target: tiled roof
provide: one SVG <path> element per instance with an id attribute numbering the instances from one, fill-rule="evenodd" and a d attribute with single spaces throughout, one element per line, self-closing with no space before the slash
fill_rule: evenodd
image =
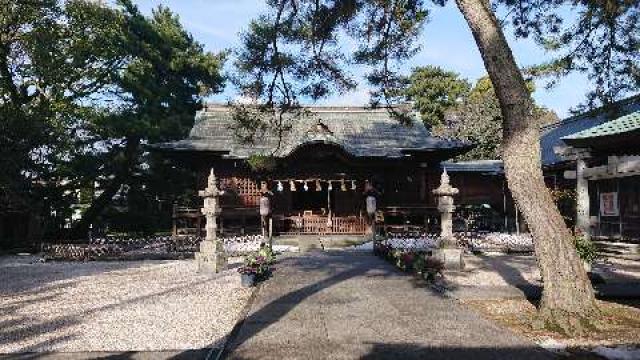
<path id="1" fill-rule="evenodd" d="M 275 151 L 275 155 L 281 157 L 287 156 L 303 145 L 316 143 L 331 144 L 341 148 L 352 156 L 361 157 L 380 157 L 401 158 L 408 151 L 458 150 L 471 146 L 460 141 L 439 138 L 431 135 L 421 121 L 415 121 L 409 126 L 402 125 L 384 109 L 375 110 L 352 107 L 313 107 L 308 109 L 311 115 L 301 117 L 292 122 L 293 128 L 284 138 L 279 150 Z M 245 158 L 257 154 L 271 154 L 277 147 L 277 136 L 267 136 L 251 144 L 242 143 L 234 134 L 232 128 L 235 123 L 228 108 L 223 106 L 213 106 L 197 113 L 194 125 L 187 139 L 174 142 L 153 145 L 157 149 L 200 151 L 227 152 L 227 156 L 234 158 Z"/>
<path id="2" fill-rule="evenodd" d="M 637 130 L 640 130 L 640 111 L 639 111 L 621 117 L 603 124 L 586 129 L 562 138 L 563 140 L 584 139 L 615 135 Z"/>
<path id="3" fill-rule="evenodd" d="M 559 147 L 566 146 L 562 138 L 593 127 L 606 123 L 614 118 L 607 112 L 605 108 L 600 108 L 592 111 L 565 119 L 559 122 L 542 127 L 541 132 L 541 148 L 542 164 L 545 166 L 552 166 L 564 161 L 555 153 L 554 148 Z M 640 111 L 640 94 L 615 103 L 618 108 L 618 115 L 624 115 Z"/>

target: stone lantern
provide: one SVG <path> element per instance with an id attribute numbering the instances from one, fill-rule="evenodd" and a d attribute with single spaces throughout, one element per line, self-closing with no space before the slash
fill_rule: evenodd
<path id="1" fill-rule="evenodd" d="M 434 256 L 444 262 L 445 268 L 452 269 L 460 269 L 464 267 L 462 256 L 462 251 L 458 246 L 457 241 L 453 235 L 453 227 L 452 223 L 455 207 L 453 201 L 453 196 L 458 194 L 459 190 L 451 186 L 449 177 L 445 168 L 441 176 L 441 182 L 438 188 L 433 190 L 433 194 L 438 197 L 437 207 L 441 217 L 440 248 L 434 251 Z"/>
<path id="2" fill-rule="evenodd" d="M 226 267 L 227 259 L 222 242 L 217 239 L 217 217 L 221 212 L 219 204 L 219 197 L 222 193 L 218 188 L 215 174 L 213 169 L 211 169 L 206 189 L 199 192 L 199 196 L 204 198 L 204 206 L 201 210 L 205 216 L 206 222 L 205 228 L 206 232 L 206 237 L 200 244 L 200 250 L 195 256 L 198 266 L 198 271 L 202 272 L 215 273 L 222 271 Z"/>
<path id="3" fill-rule="evenodd" d="M 375 226 L 376 220 L 377 200 L 375 196 L 370 194 L 365 197 L 365 206 L 367 214 L 370 220 L 370 230 L 372 238 L 371 238 L 374 242 L 376 239 L 376 230 Z"/>
<path id="4" fill-rule="evenodd" d="M 261 195 L 259 199 L 259 213 L 261 218 L 261 222 L 262 234 L 264 238 L 268 238 L 268 244 L 271 249 L 272 247 L 272 233 L 273 221 L 271 217 L 272 212 L 271 197 L 274 194 L 268 190 L 267 182 L 263 182 L 261 186 Z"/>

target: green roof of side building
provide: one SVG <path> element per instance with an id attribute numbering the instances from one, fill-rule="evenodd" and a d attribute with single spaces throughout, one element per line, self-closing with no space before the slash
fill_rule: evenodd
<path id="1" fill-rule="evenodd" d="M 587 129 L 562 138 L 563 140 L 582 139 L 594 138 L 604 136 L 608 136 L 626 133 L 640 129 L 640 111 L 638 111 L 597 126 L 592 127 Z"/>
<path id="2" fill-rule="evenodd" d="M 585 129 L 562 138 L 565 143 L 571 146 L 611 152 L 621 152 L 626 153 L 630 151 L 636 153 L 640 148 L 640 111 L 636 111 L 605 123 Z"/>
<path id="3" fill-rule="evenodd" d="M 625 115 L 640 111 L 640 95 L 635 95 L 630 97 L 602 107 L 580 114 L 567 118 L 559 122 L 547 125 L 541 128 L 541 150 L 543 166 L 550 167 L 560 166 L 567 161 L 559 156 L 556 152 L 556 149 L 568 145 L 579 147 L 568 142 L 573 142 L 588 143 L 593 146 L 594 139 L 569 139 L 565 142 L 563 138 L 609 122 L 615 119 L 614 113 L 618 113 L 618 116 Z M 607 137 L 601 137 L 607 142 Z"/>

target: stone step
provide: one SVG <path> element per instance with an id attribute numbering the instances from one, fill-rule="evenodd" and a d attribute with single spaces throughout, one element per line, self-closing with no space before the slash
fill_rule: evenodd
<path id="1" fill-rule="evenodd" d="M 625 260 L 640 261 L 640 244 L 636 243 L 620 241 L 594 240 L 594 243 L 599 253 L 605 257 L 621 259 Z"/>
<path id="2" fill-rule="evenodd" d="M 636 243 L 624 242 L 616 242 L 610 241 L 596 240 L 598 241 L 594 241 L 595 246 L 608 247 L 616 248 L 635 249 L 640 249 L 640 244 Z"/>
<path id="3" fill-rule="evenodd" d="M 604 257 L 609 258 L 623 260 L 629 261 L 640 262 L 640 255 L 628 254 L 602 254 Z"/>

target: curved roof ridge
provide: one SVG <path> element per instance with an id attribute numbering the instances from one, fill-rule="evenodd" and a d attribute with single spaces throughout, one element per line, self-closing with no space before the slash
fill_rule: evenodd
<path id="1" fill-rule="evenodd" d="M 316 113 L 321 113 L 325 112 L 334 113 L 354 112 L 359 113 L 389 113 L 388 109 L 385 107 L 374 107 L 366 105 L 301 105 L 301 108 Z M 204 103 L 204 108 L 198 112 L 225 112 L 230 110 L 232 107 L 225 103 L 213 102 Z M 406 109 L 408 113 L 413 111 L 411 104 L 402 104 L 391 107 L 395 109 Z"/>
<path id="2" fill-rule="evenodd" d="M 221 106 L 197 112 L 194 125 L 187 139 L 162 145 L 163 149 L 188 149 L 191 145 L 194 151 L 210 151 L 214 152 L 227 151 L 230 158 L 246 158 L 258 153 L 273 151 L 277 148 L 276 157 L 287 157 L 294 148 L 306 143 L 324 143 L 337 145 L 356 157 L 372 157 L 403 158 L 408 151 L 419 152 L 443 151 L 447 153 L 462 153 L 470 146 L 457 140 L 434 137 L 421 121 L 414 121 L 411 126 L 405 126 L 389 114 L 387 110 L 365 111 L 343 111 L 344 107 L 322 107 L 328 111 L 292 119 L 291 128 L 280 141 L 275 134 L 267 133 L 260 137 L 253 143 L 244 143 L 235 135 L 233 117 L 228 106 Z"/>

